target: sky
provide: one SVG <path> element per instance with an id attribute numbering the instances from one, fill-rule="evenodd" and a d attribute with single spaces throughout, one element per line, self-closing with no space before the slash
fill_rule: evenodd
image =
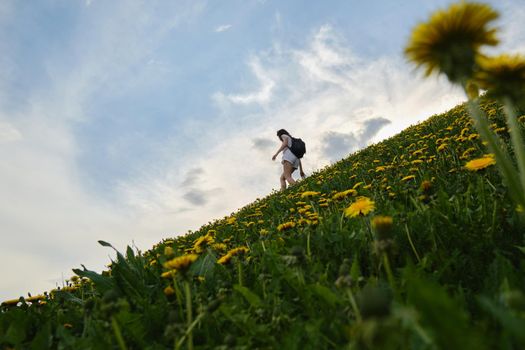
<path id="1" fill-rule="evenodd" d="M 447 7 L 449 0 L 337 0 L 318 1 L 244 0 L 181 0 L 167 1 L 39 0 L 31 1 L 1 0 L 0 9 L 0 300 L 15 298 L 28 292 L 35 294 L 61 285 L 81 264 L 98 272 L 110 262 L 112 252 L 96 242 L 104 239 L 122 251 L 128 244 L 144 251 L 163 239 L 178 236 L 228 214 L 278 189 L 281 164 L 270 159 L 280 145 L 275 133 L 281 127 L 305 141 L 308 149 L 302 164 L 308 175 L 368 145 L 395 134 L 409 126 L 448 109 L 466 100 L 464 94 L 437 75 L 426 79 L 402 55 L 412 28 L 436 9 Z M 487 1 L 500 12 L 500 46 L 493 51 L 525 52 L 525 7 L 522 0 Z"/>

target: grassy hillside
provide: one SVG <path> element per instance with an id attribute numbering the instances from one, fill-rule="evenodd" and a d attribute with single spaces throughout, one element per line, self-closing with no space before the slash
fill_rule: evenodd
<path id="1" fill-rule="evenodd" d="M 120 349 L 163 349 L 167 348 L 224 349 L 323 349 L 327 348 L 434 349 L 516 349 L 525 347 L 525 248 L 521 213 L 512 204 L 491 157 L 484 157 L 487 151 L 473 128 L 465 108 L 461 105 L 356 153 L 341 161 L 314 174 L 290 189 L 260 199 L 231 215 L 181 237 L 165 240 L 143 254 L 130 248 L 124 253 L 119 253 L 107 271 L 100 275 L 85 268 L 76 270 L 69 287 L 46 294 L 4 303 L 0 313 L 0 348 Z M 507 134 L 500 105 L 484 100 L 481 105 L 490 117 L 493 129 L 502 136 Z"/>

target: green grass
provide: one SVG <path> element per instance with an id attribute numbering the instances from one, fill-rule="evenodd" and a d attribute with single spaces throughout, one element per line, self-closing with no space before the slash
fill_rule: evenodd
<path id="1" fill-rule="evenodd" d="M 34 298 L 3 304 L 0 313 L 0 348 L 105 349 L 163 349 L 167 348 L 222 349 L 323 349 L 327 348 L 370 349 L 517 349 L 525 348 L 525 249 L 522 217 L 513 204 L 495 166 L 473 172 L 464 168 L 467 161 L 484 156 L 487 151 L 472 127 L 464 104 L 444 114 L 435 116 L 384 141 L 366 148 L 331 166 L 321 170 L 287 190 L 258 200 L 228 217 L 218 220 L 184 236 L 165 240 L 144 253 L 128 248 L 125 253 L 118 253 L 109 270 L 101 274 L 83 268 L 74 270 L 77 276 L 69 288 Z M 482 106 L 489 116 L 493 129 L 506 136 L 502 107 L 484 99 Z M 360 196 L 369 197 L 376 205 L 370 214 L 347 217 L 344 212 Z M 197 258 L 186 271 L 182 266 L 173 276 L 164 265 L 174 257 L 197 253 Z M 380 231 L 372 227 L 371 219 L 379 215 L 392 217 L 392 227 Z"/>

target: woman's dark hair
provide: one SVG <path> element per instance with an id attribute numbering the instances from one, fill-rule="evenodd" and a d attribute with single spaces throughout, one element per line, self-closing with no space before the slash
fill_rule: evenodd
<path id="1" fill-rule="evenodd" d="M 278 138 L 282 140 L 281 136 L 284 135 L 292 136 L 284 129 L 281 129 L 277 131 L 277 136 L 280 137 Z"/>

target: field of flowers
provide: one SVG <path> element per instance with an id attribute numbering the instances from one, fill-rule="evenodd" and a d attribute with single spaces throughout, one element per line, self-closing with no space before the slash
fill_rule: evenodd
<path id="1" fill-rule="evenodd" d="M 468 102 L 354 154 L 318 172 L 286 190 L 272 194 L 182 237 L 164 240 L 145 253 L 129 247 L 125 253 L 118 252 L 106 271 L 98 273 L 81 266 L 65 287 L 42 294 L 5 301 L 0 306 L 0 348 L 5 349 L 331 349 L 525 349 L 525 148 L 523 140 L 525 113 L 525 57 L 517 55 L 485 56 L 479 48 L 498 45 L 497 28 L 490 26 L 499 14 L 487 5 L 463 1 L 433 14 L 428 21 L 416 26 L 405 52 L 408 59 L 429 73 L 438 72 L 466 91 Z M 107 249 L 113 249 L 110 243 L 99 241 Z M 480 98 L 480 88 L 487 92 Z"/>
<path id="2" fill-rule="evenodd" d="M 362 349 L 516 349 L 525 347 L 525 251 L 522 207 L 514 205 L 491 156 L 473 126 L 465 105 L 460 105 L 444 114 L 435 116 L 391 138 L 362 150 L 316 173 L 288 189 L 260 199 L 229 216 L 203 226 L 199 231 L 161 242 L 145 253 L 129 247 L 125 253 L 118 252 L 106 271 L 100 274 L 85 268 L 76 270 L 67 287 L 44 294 L 3 302 L 0 313 L 0 348 L 5 349 L 180 349 L 316 349 L 337 348 Z M 505 140 L 509 140 L 502 106 L 493 100 L 481 99 L 480 107 L 488 116 L 491 128 Z M 101 241 L 102 249 L 112 249 L 111 244 Z M 519 120 L 522 129 L 525 121 L 523 115 Z"/>

